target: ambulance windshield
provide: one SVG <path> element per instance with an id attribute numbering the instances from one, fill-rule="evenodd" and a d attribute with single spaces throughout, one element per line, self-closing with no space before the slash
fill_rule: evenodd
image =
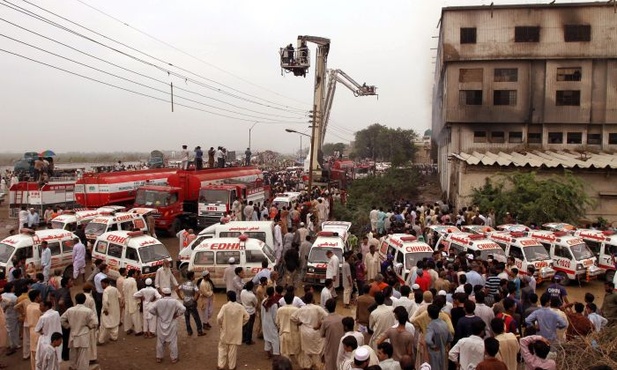
<path id="1" fill-rule="evenodd" d="M 0 262 L 3 263 L 7 263 L 13 254 L 13 253 L 15 249 L 14 247 L 3 243 L 0 243 Z"/>
<path id="2" fill-rule="evenodd" d="M 405 254 L 405 268 L 409 270 L 410 269 L 417 265 L 418 260 L 422 260 L 425 258 L 432 258 L 432 252 L 423 252 L 421 253 L 409 253 Z"/>
<path id="3" fill-rule="evenodd" d="M 580 260 L 593 257 L 594 256 L 590 249 L 588 248 L 586 244 L 583 243 L 570 246 L 573 255 L 575 260 Z"/>
<path id="4" fill-rule="evenodd" d="M 65 223 L 60 221 L 53 221 L 52 219 L 51 223 L 52 229 L 64 229 Z"/>
<path id="5" fill-rule="evenodd" d="M 85 231 L 86 235 L 94 235 L 99 236 L 103 234 L 107 229 L 107 224 L 90 222 L 86 227 Z"/>
<path id="6" fill-rule="evenodd" d="M 326 255 L 327 250 L 332 250 L 335 255 L 339 258 L 339 262 L 343 261 L 342 260 L 342 249 L 338 248 L 326 248 L 316 247 L 311 248 L 308 259 L 309 262 L 316 263 L 327 263 L 329 260 Z"/>
<path id="7" fill-rule="evenodd" d="M 229 193 L 227 190 L 217 189 L 218 190 L 210 189 L 204 189 L 200 191 L 200 199 L 199 197 L 200 202 L 211 203 L 220 203 L 227 204 L 229 197 Z"/>
<path id="8" fill-rule="evenodd" d="M 502 260 L 503 258 L 504 262 L 506 259 L 505 253 L 503 249 L 499 248 L 495 248 L 497 249 L 484 249 L 480 251 L 475 251 L 474 254 L 477 258 L 478 256 L 483 260 L 488 260 L 489 256 L 493 256 L 493 258 L 497 260 L 501 260 L 500 258 L 495 258 L 495 256 L 503 256 Z"/>
<path id="9" fill-rule="evenodd" d="M 169 204 L 170 195 L 168 192 L 151 190 L 139 189 L 136 195 L 135 205 L 148 207 L 155 206 L 168 206 Z"/>
<path id="10" fill-rule="evenodd" d="M 549 256 L 546 250 L 543 246 L 537 245 L 539 246 L 529 246 L 524 248 L 524 253 L 528 262 L 541 261 L 550 259 L 549 258 Z"/>
<path id="11" fill-rule="evenodd" d="M 170 257 L 169 252 L 163 244 L 153 244 L 155 245 L 150 245 L 139 249 L 139 255 L 140 253 L 142 263 L 148 263 L 161 260 L 166 259 Z"/>

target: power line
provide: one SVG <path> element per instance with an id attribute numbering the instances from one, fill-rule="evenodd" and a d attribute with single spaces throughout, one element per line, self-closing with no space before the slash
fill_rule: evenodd
<path id="1" fill-rule="evenodd" d="M 119 19 L 114 16 L 103 11 L 81 0 L 75 0 L 82 4 L 126 26 L 143 35 L 175 50 L 200 62 L 238 79 L 251 85 L 257 87 L 281 97 L 303 104 L 309 104 L 309 103 L 298 100 L 279 93 L 254 83 L 239 76 L 202 59 L 187 52 L 169 43 L 147 33 Z M 225 86 L 225 85 L 219 83 L 220 85 Z"/>
<path id="2" fill-rule="evenodd" d="M 52 38 L 48 37 L 37 32 L 21 26 L 0 17 L 0 21 L 4 22 L 35 35 L 63 46 L 81 54 L 85 55 L 97 60 L 108 64 L 123 70 L 162 84 L 169 87 L 169 83 L 119 65 L 96 56 L 78 49 Z M 297 117 L 292 117 L 262 112 L 243 107 L 215 98 L 177 86 L 176 85 L 175 89 L 200 96 L 212 100 L 240 109 L 260 114 L 289 119 L 297 119 Z M 218 110 L 223 108 L 214 107 Z M 22 42 L 17 40 L 12 39 L 17 42 Z"/>
<path id="3" fill-rule="evenodd" d="M 5 0 L 7 4 L 1 3 L 0 4 L 21 13 L 87 40 L 101 46 L 166 73 L 182 79 L 186 81 L 190 81 L 199 85 L 220 93 L 231 97 L 267 107 L 273 109 L 281 110 L 296 114 L 305 111 L 300 109 L 270 101 L 259 97 L 244 93 L 238 90 L 231 88 L 230 89 L 238 92 L 281 107 L 277 107 L 250 99 L 245 98 L 216 87 L 206 84 L 184 75 L 174 72 L 150 62 L 108 45 L 42 16 L 29 10 Z M 158 58 L 150 55 L 135 48 L 113 39 L 82 25 L 43 8 L 26 0 L 22 0 L 25 2 L 57 17 L 108 40 L 112 41 L 127 48 L 172 67 L 183 71 L 208 81 L 212 81 L 211 80 Z"/>
<path id="4" fill-rule="evenodd" d="M 91 77 L 78 73 L 44 62 L 29 57 L 15 52 L 0 48 L 0 51 L 29 61 L 55 69 L 63 72 L 89 80 L 95 82 L 111 87 L 115 88 L 138 95 L 167 103 L 170 103 L 170 100 L 165 99 L 130 89 L 110 83 Z M 247 122 L 255 122 L 255 120 L 240 118 L 214 112 L 180 103 L 174 103 L 175 105 L 219 116 Z M 281 124 L 298 123 L 296 122 L 287 122 L 279 121 L 275 122 L 259 121 L 258 122 L 266 124 Z"/>

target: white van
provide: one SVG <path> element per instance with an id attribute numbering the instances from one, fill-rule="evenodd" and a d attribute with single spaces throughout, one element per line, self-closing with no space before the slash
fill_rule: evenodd
<path id="1" fill-rule="evenodd" d="M 178 257 L 175 265 L 184 277 L 188 268 L 189 262 L 193 249 L 205 240 L 215 238 L 231 237 L 235 238 L 243 234 L 247 237 L 257 239 L 265 243 L 268 247 L 273 248 L 274 244 L 274 227 L 275 225 L 273 221 L 231 221 L 224 224 L 218 223 L 210 226 L 200 232 L 191 244 L 179 251 Z"/>
<path id="2" fill-rule="evenodd" d="M 87 211 L 64 212 L 51 220 L 51 228 L 65 230 L 73 232 L 77 229 L 77 225 L 86 225 L 100 214 L 95 210 L 85 210 Z"/>
<path id="3" fill-rule="evenodd" d="M 292 206 L 298 199 L 300 197 L 301 193 L 297 192 L 285 192 L 287 193 L 276 194 L 275 198 L 273 199 L 272 204 L 276 204 L 277 208 L 280 209 L 284 206 L 288 208 Z"/>
<path id="4" fill-rule="evenodd" d="M 612 281 L 615 274 L 615 269 L 617 254 L 617 236 L 613 231 L 605 230 L 606 231 L 587 229 L 579 229 L 574 232 L 574 236 L 577 236 L 583 239 L 587 245 L 595 254 L 598 262 L 597 265 L 606 270 L 606 281 Z"/>
<path id="5" fill-rule="evenodd" d="M 41 261 L 41 255 L 42 251 L 40 247 L 41 242 L 46 241 L 51 252 L 51 272 L 57 269 L 63 269 L 63 276 L 72 277 L 73 268 L 72 265 L 72 255 L 73 239 L 78 237 L 70 231 L 53 229 L 41 230 L 34 231 L 29 229 L 22 229 L 21 233 L 6 238 L 0 242 L 0 270 L 6 274 L 13 265 L 12 260 L 26 258 L 26 265 L 33 263 L 37 272 L 42 272 Z"/>
<path id="6" fill-rule="evenodd" d="M 118 213 L 114 215 L 102 215 L 98 216 L 89 222 L 85 229 L 85 233 L 88 241 L 88 247 L 91 247 L 96 239 L 104 233 L 114 231 L 130 231 L 137 229 L 145 233 L 148 233 L 147 224 L 143 216 L 137 213 Z"/>
<path id="7" fill-rule="evenodd" d="M 491 257 L 497 261 L 505 263 L 507 260 L 505 252 L 498 244 L 493 241 L 488 239 L 482 234 L 460 233 L 444 234 L 440 239 L 435 249 L 439 251 L 439 247 L 443 246 L 445 251 L 448 253 L 452 250 L 456 250 L 456 254 L 463 252 L 471 254 L 475 257 L 486 261 Z"/>
<path id="8" fill-rule="evenodd" d="M 352 223 L 345 221 L 324 221 L 321 225 L 321 231 L 329 231 L 338 233 L 340 237 L 344 240 L 346 244 L 348 243 L 349 233 L 350 228 L 351 230 Z M 346 247 L 348 251 L 348 244 Z"/>
<path id="9" fill-rule="evenodd" d="M 326 253 L 330 249 L 339 258 L 339 273 L 340 273 L 344 259 L 343 254 L 346 249 L 346 245 L 343 239 L 336 232 L 326 231 L 322 231 L 317 234 L 317 236 L 309 251 L 307 263 L 307 273 L 305 274 L 304 281 L 311 284 L 319 284 L 323 285 L 325 282 L 326 271 L 328 260 Z M 338 280 L 342 283 L 342 278 Z"/>
<path id="10" fill-rule="evenodd" d="M 547 250 L 534 238 L 524 236 L 524 233 L 495 232 L 488 237 L 498 244 L 504 249 L 507 256 L 514 258 L 515 264 L 521 275 L 526 275 L 530 265 L 535 268 L 534 276 L 539 285 L 544 281 L 550 281 L 555 274 L 555 270 L 552 268 L 553 262 Z"/>
<path id="11" fill-rule="evenodd" d="M 172 259 L 166 247 L 157 239 L 145 234 L 141 231 L 113 231 L 102 234 L 97 238 L 92 251 L 92 255 L 93 259 L 102 259 L 108 265 L 111 270 L 117 271 L 123 267 L 129 270 L 138 270 L 142 273 L 144 278 L 149 277 L 154 277 L 157 269 L 163 265 L 164 259 L 171 263 Z"/>
<path id="12" fill-rule="evenodd" d="M 590 282 L 589 281 L 596 278 L 600 275 L 604 274 L 604 269 L 598 267 L 596 257 L 586 244 L 582 238 L 570 235 L 565 232 L 554 232 L 543 230 L 535 230 L 529 233 L 529 236 L 539 241 L 544 247 L 548 251 L 553 262 L 553 268 L 562 278 L 562 284 L 566 285 L 573 280 Z"/>
<path id="13" fill-rule="evenodd" d="M 214 284 L 215 288 L 225 288 L 225 282 L 223 279 L 224 270 L 229 266 L 229 259 L 233 257 L 236 262 L 236 266 L 244 268 L 245 274 L 245 280 L 252 279 L 262 268 L 262 261 L 266 260 L 271 267 L 275 262 L 275 257 L 272 248 L 262 241 L 242 235 L 238 237 L 214 238 L 204 240 L 195 247 L 190 257 L 187 267 L 187 271 L 194 271 L 199 277 L 202 271 L 207 270 L 210 272 L 210 276 Z"/>
<path id="14" fill-rule="evenodd" d="M 399 281 L 402 285 L 407 281 L 408 275 L 411 269 L 416 266 L 417 262 L 427 258 L 431 258 L 433 254 L 433 249 L 426 243 L 417 240 L 415 236 L 408 234 L 393 234 L 385 237 L 381 242 L 379 252 L 380 260 L 385 261 L 388 255 L 394 256 L 394 267 Z"/>

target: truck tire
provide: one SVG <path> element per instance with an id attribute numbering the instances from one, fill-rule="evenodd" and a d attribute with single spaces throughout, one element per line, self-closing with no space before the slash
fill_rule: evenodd
<path id="1" fill-rule="evenodd" d="M 179 270 L 182 277 L 185 278 L 186 278 L 188 270 L 188 263 L 181 264 Z"/>
<path id="2" fill-rule="evenodd" d="M 562 277 L 560 284 L 564 286 L 568 286 L 570 282 L 570 280 L 567 275 L 567 274 L 561 271 L 559 271 L 556 273 L 556 277 L 558 275 Z"/>
<path id="3" fill-rule="evenodd" d="M 615 270 L 608 270 L 605 275 L 605 281 L 608 282 L 613 282 L 613 281 L 615 274 Z"/>
<path id="4" fill-rule="evenodd" d="M 73 267 L 74 266 L 70 265 L 66 267 L 63 273 L 63 277 L 68 278 L 73 278 Z"/>

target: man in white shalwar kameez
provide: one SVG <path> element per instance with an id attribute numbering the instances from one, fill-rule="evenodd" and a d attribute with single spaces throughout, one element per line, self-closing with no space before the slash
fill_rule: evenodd
<path id="1" fill-rule="evenodd" d="M 61 357 L 58 350 L 62 345 L 63 338 L 61 332 L 53 332 L 50 337 L 50 342 L 39 345 L 39 349 L 37 351 L 36 370 L 60 370 L 60 361 Z"/>
<path id="2" fill-rule="evenodd" d="M 278 299 L 274 298 L 275 291 L 274 287 L 268 287 L 266 290 L 266 297 L 261 303 L 261 318 L 263 331 L 264 345 L 264 349 L 267 353 L 269 358 L 280 355 L 280 347 L 278 330 L 276 324 L 276 319 L 278 307 Z"/>
<path id="3" fill-rule="evenodd" d="M 40 335 L 37 346 L 36 361 L 38 368 L 39 358 L 42 355 L 41 348 L 50 343 L 52 334 L 57 332 L 62 333 L 62 327 L 59 313 L 52 308 L 53 305 L 51 301 L 41 302 L 40 309 L 42 314 L 37 323 L 35 329 Z M 61 360 L 62 342 L 59 346 L 55 347 L 57 352 L 57 356 L 60 362 Z"/>
<path id="4" fill-rule="evenodd" d="M 306 369 L 313 366 L 318 369 L 322 368 L 321 357 L 324 341 L 318 328 L 322 320 L 327 316 L 327 312 L 320 306 L 314 304 L 312 293 L 308 292 L 303 299 L 306 305 L 297 310 L 291 317 L 292 322 L 299 326 L 300 336 L 301 351 L 298 357 L 298 362 L 301 368 Z"/>
<path id="5" fill-rule="evenodd" d="M 89 357 L 90 331 L 96 328 L 98 324 L 98 320 L 95 311 L 85 306 L 86 297 L 84 293 L 78 293 L 75 297 L 76 305 L 66 310 L 61 317 L 61 323 L 63 327 L 70 330 L 69 346 L 71 353 L 71 369 L 76 370 L 89 370 Z"/>
<path id="6" fill-rule="evenodd" d="M 291 356 L 297 356 L 300 351 L 300 337 L 298 327 L 296 324 L 291 322 L 291 317 L 296 310 L 299 308 L 293 305 L 294 296 L 293 293 L 287 293 L 284 297 L 285 305 L 281 307 L 277 310 L 276 323 L 280 338 L 280 349 L 281 355 L 291 358 Z"/>
<path id="7" fill-rule="evenodd" d="M 171 362 L 174 363 L 178 362 L 177 335 L 177 322 L 176 318 L 184 314 L 186 309 L 180 301 L 171 297 L 172 291 L 169 287 L 161 288 L 163 294 L 163 298 L 155 301 L 148 311 L 153 315 L 157 317 L 157 328 L 156 333 L 157 337 L 156 352 L 156 359 L 157 363 L 162 362 L 164 354 L 164 347 L 165 343 L 169 343 Z"/>
<path id="8" fill-rule="evenodd" d="M 377 339 L 387 330 L 397 323 L 393 311 L 393 307 L 384 304 L 385 296 L 380 292 L 375 293 L 375 300 L 377 307 L 371 313 L 369 317 L 369 329 L 372 334 L 369 344 L 373 349 L 375 351 L 377 351 Z"/>
<path id="9" fill-rule="evenodd" d="M 150 312 L 150 310 L 154 305 L 155 301 L 156 301 L 162 297 L 156 289 L 152 285 L 152 278 L 147 278 L 145 282 L 146 287 L 141 289 L 133 295 L 136 298 L 142 300 L 143 312 L 143 329 L 145 332 L 145 338 L 152 338 L 155 336 L 157 324 L 157 317 Z"/>
<path id="10" fill-rule="evenodd" d="M 227 297 L 228 302 L 222 306 L 217 316 L 217 320 L 220 334 L 218 346 L 218 355 L 217 370 L 223 370 L 227 364 L 229 369 L 236 369 L 237 349 L 242 344 L 242 329 L 249 319 L 249 315 L 244 306 L 236 301 L 236 291 L 227 291 Z"/>
<path id="11" fill-rule="evenodd" d="M 142 316 L 139 310 L 139 301 L 133 296 L 138 292 L 137 283 L 134 277 L 136 270 L 129 270 L 127 277 L 124 282 L 123 287 L 124 315 L 123 326 L 125 333 L 130 334 L 133 332 L 138 336 L 143 334 L 142 327 Z"/>
<path id="12" fill-rule="evenodd" d="M 98 339 L 100 344 L 104 344 L 109 337 L 111 341 L 116 341 L 118 338 L 118 334 L 120 322 L 120 317 L 121 313 L 120 308 L 120 296 L 118 290 L 114 287 L 110 285 L 110 280 L 106 278 L 101 281 L 103 289 L 101 323 L 99 330 L 100 330 Z"/>
<path id="13" fill-rule="evenodd" d="M 97 320 L 97 328 L 90 330 L 89 337 L 89 363 L 96 363 L 98 356 L 97 349 L 98 317 Z M 89 282 L 83 285 L 83 291 L 86 297 L 86 302 L 85 300 L 84 306 L 91 309 L 96 315 L 96 304 L 92 295 L 92 291 L 94 290 L 94 286 Z"/>
<path id="14" fill-rule="evenodd" d="M 154 283 L 156 288 L 162 293 L 162 288 L 170 288 L 173 293 L 178 285 L 178 283 L 170 268 L 170 263 L 167 259 L 163 261 L 163 266 L 159 268 L 156 272 L 155 279 Z"/>

